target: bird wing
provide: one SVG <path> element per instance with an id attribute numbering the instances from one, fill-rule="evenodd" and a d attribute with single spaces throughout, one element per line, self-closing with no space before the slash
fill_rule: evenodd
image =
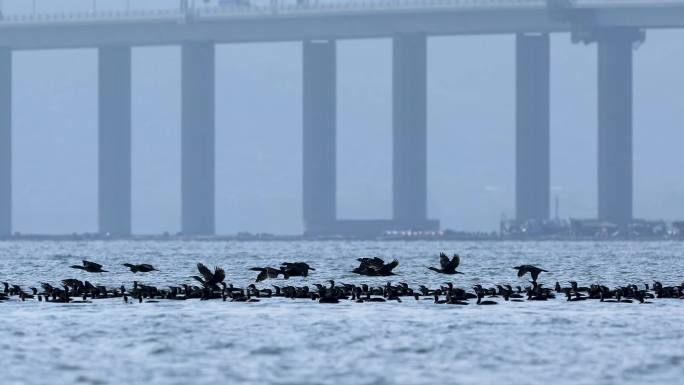
<path id="1" fill-rule="evenodd" d="M 518 270 L 517 276 L 520 277 L 522 277 L 529 272 L 528 266 L 526 265 L 522 265 L 524 266 L 520 266 L 520 267 Z"/>
<path id="2" fill-rule="evenodd" d="M 314 268 L 310 267 L 307 263 L 303 262 L 299 262 L 295 263 L 302 269 L 313 270 L 315 270 Z"/>
<path id="3" fill-rule="evenodd" d="M 260 271 L 260 272 L 257 276 L 255 282 L 260 282 L 265 280 L 268 278 L 268 274 L 266 269 L 264 269 Z"/>
<path id="4" fill-rule="evenodd" d="M 367 266 L 380 267 L 384 264 L 384 260 L 378 257 L 374 257 L 372 258 L 362 258 L 356 259 L 363 265 Z"/>
<path id="5" fill-rule="evenodd" d="M 446 254 L 442 253 L 440 253 L 440 264 L 442 269 L 446 269 L 450 262 L 449 259 Z"/>
<path id="6" fill-rule="evenodd" d="M 399 261 L 396 259 L 393 260 L 393 261 L 383 266 L 383 272 L 388 273 L 392 272 L 393 269 L 399 265 Z"/>
<path id="7" fill-rule="evenodd" d="M 225 279 L 225 272 L 222 268 L 218 267 L 215 267 L 213 278 L 210 283 L 217 284 L 224 281 Z"/>
<path id="8" fill-rule="evenodd" d="M 85 260 L 82 260 L 83 266 L 87 268 L 101 269 L 103 266 L 100 264 Z"/>
<path id="9" fill-rule="evenodd" d="M 214 274 L 203 264 L 198 262 L 197 266 L 198 270 L 202 276 L 203 276 L 206 281 L 211 281 L 213 278 Z"/>
<path id="10" fill-rule="evenodd" d="M 458 254 L 454 254 L 450 262 L 449 263 L 449 267 L 455 270 L 459 265 L 460 263 L 460 257 Z"/>
<path id="11" fill-rule="evenodd" d="M 137 266 L 144 268 L 144 269 L 153 270 L 157 270 L 150 264 L 141 264 Z"/>
<path id="12" fill-rule="evenodd" d="M 197 276 L 190 277 L 196 280 L 204 287 L 208 286 L 207 285 L 207 284 L 201 277 Z"/>

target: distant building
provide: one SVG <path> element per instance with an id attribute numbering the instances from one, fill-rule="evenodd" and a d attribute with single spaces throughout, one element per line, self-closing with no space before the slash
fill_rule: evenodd
<path id="1" fill-rule="evenodd" d="M 608 238 L 618 231 L 618 226 L 614 223 L 603 221 L 596 219 L 570 219 L 570 235 L 578 237 L 587 237 Z"/>
<path id="2" fill-rule="evenodd" d="M 569 221 L 556 219 L 552 220 L 529 220 L 521 221 L 512 219 L 510 220 L 502 220 L 500 226 L 500 232 L 502 236 L 525 237 L 541 237 L 550 236 L 569 235 Z"/>
<path id="3" fill-rule="evenodd" d="M 684 221 L 673 221 L 671 225 L 670 231 L 670 235 L 677 237 L 683 237 L 684 235 Z"/>

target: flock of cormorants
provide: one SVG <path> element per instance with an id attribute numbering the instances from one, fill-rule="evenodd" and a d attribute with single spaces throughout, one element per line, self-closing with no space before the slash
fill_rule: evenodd
<path id="1" fill-rule="evenodd" d="M 402 298 L 427 299 L 437 304 L 468 305 L 473 301 L 478 305 L 497 305 L 501 300 L 510 302 L 545 301 L 562 295 L 570 302 L 593 299 L 608 303 L 650 303 L 649 299 L 660 298 L 684 299 L 684 282 L 678 286 L 665 286 L 656 280 L 651 286 L 631 284 L 613 288 L 598 284 L 582 287 L 575 281 L 569 281 L 570 287 L 563 287 L 558 281 L 553 288 L 548 288 L 537 282 L 539 275 L 548 271 L 532 265 L 515 266 L 518 278 L 530 274 L 530 286 L 524 287 L 505 284 L 487 287 L 477 284 L 469 291 L 447 282 L 437 288 L 420 285 L 415 289 L 404 283 L 393 284 L 389 282 L 381 286 L 346 284 L 337 284 L 331 279 L 326 285 L 316 284 L 312 286 L 274 285 L 269 288 L 258 288 L 254 283 L 242 288 L 225 283 L 226 275 L 222 268 L 216 266 L 213 271 L 201 263 L 197 263 L 198 274 L 191 277 L 197 284 L 185 283 L 161 288 L 134 281 L 132 287 L 109 288 L 72 278 L 63 280 L 56 286 L 46 282 L 40 284 L 41 290 L 31 286 L 27 292 L 22 287 L 3 282 L 4 290 L 0 292 L 0 302 L 16 299 L 22 301 L 31 300 L 59 303 L 88 303 L 95 299 L 114 298 L 123 298 L 123 301 L 156 302 L 160 300 L 215 299 L 237 302 L 257 302 L 264 298 L 279 297 L 294 299 L 307 299 L 323 303 L 338 303 L 344 300 L 350 300 L 358 303 L 395 301 L 402 302 Z M 284 262 L 278 267 L 256 267 L 249 269 L 258 272 L 256 283 L 272 278 L 306 277 L 315 269 L 304 262 Z M 395 275 L 393 271 L 400 263 L 395 259 L 388 263 L 378 257 L 358 259 L 359 265 L 351 271 L 362 276 L 385 277 Z M 464 274 L 456 270 L 461 258 L 456 254 L 451 258 L 441 252 L 439 267 L 427 267 L 432 271 L 445 275 Z M 89 273 L 106 273 L 102 265 L 94 262 L 83 260 L 81 265 L 73 265 L 69 267 Z M 132 273 L 150 273 L 158 270 L 150 264 L 125 264 Z"/>

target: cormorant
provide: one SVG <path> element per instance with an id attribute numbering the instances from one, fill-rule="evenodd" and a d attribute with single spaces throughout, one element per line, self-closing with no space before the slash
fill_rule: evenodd
<path id="1" fill-rule="evenodd" d="M 538 277 L 541 272 L 549 272 L 545 270 L 532 265 L 520 265 L 513 268 L 518 270 L 517 276 L 522 277 L 529 272 L 533 280 L 535 283 Z"/>
<path id="2" fill-rule="evenodd" d="M 288 262 L 285 262 L 281 264 L 280 270 L 283 274 L 285 279 L 287 279 L 292 276 L 298 276 L 307 277 L 310 270 L 317 270 L 311 267 L 307 263 L 301 262 L 296 262 L 292 263 Z"/>
<path id="3" fill-rule="evenodd" d="M 381 258 L 376 257 L 372 258 L 361 258 L 357 259 L 360 263 L 359 267 L 355 268 L 352 272 L 362 275 L 371 276 L 386 276 L 395 275 L 392 271 L 399 263 L 397 259 L 395 259 L 391 262 L 386 264 Z"/>
<path id="4" fill-rule="evenodd" d="M 224 281 L 225 277 L 225 271 L 219 267 L 215 267 L 213 274 L 206 266 L 199 262 L 197 265 L 198 270 L 203 277 L 195 276 L 191 276 L 196 280 L 201 283 L 204 288 L 214 290 L 221 290 L 218 286 L 219 283 Z"/>
<path id="5" fill-rule="evenodd" d="M 494 305 L 498 304 L 497 302 L 490 300 L 486 300 L 482 301 L 482 299 L 484 296 L 484 292 L 482 291 L 478 291 L 477 294 L 477 300 L 476 304 L 479 305 Z"/>
<path id="6" fill-rule="evenodd" d="M 460 263 L 460 258 L 458 254 L 454 254 L 451 261 L 446 254 L 440 252 L 440 268 L 430 267 L 427 268 L 431 270 L 439 273 L 446 274 L 464 274 L 456 270 Z"/>
<path id="7" fill-rule="evenodd" d="M 257 267 L 250 268 L 250 270 L 254 271 L 258 271 L 260 272 L 257 277 L 255 281 L 255 282 L 259 282 L 265 280 L 269 278 L 277 278 L 279 274 L 280 274 L 284 273 L 279 269 L 274 268 L 270 267 L 261 268 Z"/>
<path id="8" fill-rule="evenodd" d="M 70 266 L 71 268 L 83 270 L 87 272 L 93 273 L 97 273 L 108 272 L 108 271 L 102 269 L 103 266 L 99 264 L 85 260 L 83 260 L 82 263 L 84 265 L 74 265 Z"/>
<path id="9" fill-rule="evenodd" d="M 123 266 L 127 267 L 134 273 L 142 272 L 145 273 L 153 271 L 159 271 L 156 269 L 151 265 L 149 264 L 134 264 L 124 263 Z"/>

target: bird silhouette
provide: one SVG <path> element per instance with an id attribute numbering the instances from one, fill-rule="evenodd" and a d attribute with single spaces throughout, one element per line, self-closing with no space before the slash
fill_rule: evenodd
<path id="1" fill-rule="evenodd" d="M 446 274 L 464 274 L 456 270 L 460 263 L 460 258 L 458 254 L 454 254 L 451 260 L 445 253 L 440 253 L 440 268 L 430 267 L 427 268 L 431 270 L 439 273 Z"/>
<path id="2" fill-rule="evenodd" d="M 134 273 L 142 272 L 145 273 L 153 271 L 159 271 L 151 265 L 149 264 L 136 264 L 124 263 L 123 266 L 127 267 Z"/>
<path id="3" fill-rule="evenodd" d="M 82 260 L 82 265 L 74 265 L 70 266 L 71 268 L 83 270 L 87 272 L 93 273 L 97 273 L 108 272 L 108 271 L 102 269 L 103 266 L 100 264 L 92 262 L 86 260 Z"/>
<path id="4" fill-rule="evenodd" d="M 265 280 L 269 278 L 277 278 L 278 276 L 279 275 L 284 273 L 279 269 L 274 268 L 270 267 L 266 267 L 262 268 L 258 267 L 252 267 L 254 268 L 249 269 L 253 271 L 257 271 L 261 272 L 257 275 L 256 282 L 260 282 Z"/>
<path id="5" fill-rule="evenodd" d="M 517 276 L 522 278 L 525 274 L 530 273 L 531 276 L 533 281 L 536 282 L 538 277 L 541 272 L 548 272 L 548 271 L 532 265 L 520 265 L 513 268 L 518 270 Z"/>
<path id="6" fill-rule="evenodd" d="M 361 275 L 372 276 L 385 276 L 396 275 L 391 271 L 399 265 L 399 261 L 396 259 L 389 263 L 385 263 L 381 258 L 375 257 L 373 258 L 361 258 L 357 259 L 360 263 L 359 267 L 355 268 L 353 272 Z"/>
<path id="7" fill-rule="evenodd" d="M 219 267 L 215 267 L 213 272 L 202 263 L 198 263 L 197 268 L 202 277 L 196 276 L 191 276 L 196 280 L 205 288 L 213 290 L 220 290 L 218 284 L 225 280 L 225 271 Z"/>

